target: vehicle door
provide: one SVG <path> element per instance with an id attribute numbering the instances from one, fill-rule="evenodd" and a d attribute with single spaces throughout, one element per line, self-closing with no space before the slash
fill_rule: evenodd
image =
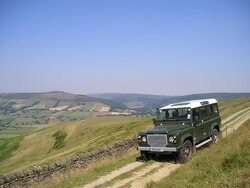
<path id="1" fill-rule="evenodd" d="M 209 110 L 208 106 L 202 106 L 201 108 L 200 106 L 201 121 L 201 125 L 203 133 L 203 140 L 209 137 L 210 136 L 210 132 L 211 128 L 210 127 L 211 122 L 209 116 Z"/>
<path id="2" fill-rule="evenodd" d="M 200 142 L 204 139 L 203 132 L 203 123 L 201 121 L 200 112 L 200 108 L 195 108 L 193 109 L 192 110 L 192 123 L 195 130 L 194 133 L 194 139 L 195 143 L 199 143 Z"/>

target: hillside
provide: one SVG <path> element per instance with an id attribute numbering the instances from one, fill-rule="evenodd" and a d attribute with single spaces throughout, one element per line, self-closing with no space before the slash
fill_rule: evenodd
<path id="1" fill-rule="evenodd" d="M 79 153 L 83 153 L 91 151 L 131 137 L 137 134 L 139 130 L 145 129 L 148 125 L 152 124 L 152 120 L 148 118 L 128 117 L 97 117 L 75 122 L 59 122 L 48 125 L 24 135 L 12 138 L 0 140 L 0 174 L 5 173 L 20 168 L 26 168 L 35 165 L 37 165 L 64 158 Z M 9 148 L 5 148 L 7 144 Z"/>
<path id="2" fill-rule="evenodd" d="M 54 122 L 63 121 L 76 121 L 81 120 L 92 117 L 94 112 L 108 112 L 118 108 L 123 108 L 123 105 L 117 103 L 109 100 L 96 98 L 82 95 L 78 95 L 57 91 L 53 92 L 43 93 L 15 93 L 5 94 L 7 93 L 0 94 L 0 135 L 4 132 L 16 133 L 23 132 L 38 126 L 42 124 L 46 124 Z"/>
<path id="3" fill-rule="evenodd" d="M 96 97 L 100 98 L 107 99 L 123 104 L 127 107 L 130 108 L 134 109 L 143 108 L 151 108 L 152 104 L 156 103 L 161 100 L 166 100 L 164 99 L 172 98 L 171 96 L 157 95 L 140 94 L 130 93 L 104 93 L 100 94 L 89 94 L 88 96 Z"/>
<path id="4" fill-rule="evenodd" d="M 153 124 L 151 118 L 127 117 L 98 117 L 75 122 L 58 122 L 47 125 L 41 128 L 25 134 L 23 134 L 17 137 L 5 139 L 0 139 L 0 173 L 6 173 L 13 170 L 27 168 L 34 165 L 43 164 L 55 160 L 70 156 L 79 153 L 83 153 L 94 150 L 101 147 L 106 146 L 133 136 L 137 134 L 139 130 L 142 130 Z M 219 104 L 220 112 L 223 118 L 246 107 L 250 107 L 250 97 L 246 97 L 220 102 Z"/>

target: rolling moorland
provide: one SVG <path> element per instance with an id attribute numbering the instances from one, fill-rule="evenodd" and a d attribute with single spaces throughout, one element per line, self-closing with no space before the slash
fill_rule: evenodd
<path id="1" fill-rule="evenodd" d="M 216 98 L 220 101 L 239 97 L 250 96 L 250 93 L 223 93 L 201 94 L 171 97 L 171 96 L 137 94 L 95 94 L 91 96 L 79 95 L 72 94 L 59 91 L 53 91 L 55 92 L 39 93 L 10 93 L 0 94 L 0 138 L 14 137 L 44 125 L 56 122 L 70 122 L 82 120 L 98 116 L 147 116 L 145 117 L 155 116 L 156 108 L 167 104 L 187 100 L 202 98 Z"/>
<path id="2" fill-rule="evenodd" d="M 212 147 L 205 148 L 204 150 L 198 151 L 198 155 L 190 162 L 184 165 L 184 168 L 179 168 L 176 172 L 170 175 L 162 184 L 152 183 L 147 186 L 152 187 L 187 187 L 187 185 L 192 185 L 192 187 L 200 187 L 208 185 L 209 183 L 218 187 L 225 187 L 223 186 L 218 186 L 220 177 L 217 172 L 224 173 L 222 185 L 244 184 L 248 181 L 244 175 L 249 174 L 249 160 L 247 161 L 249 155 L 246 151 L 247 144 L 243 144 L 245 148 L 240 151 L 238 151 L 240 144 L 237 147 L 237 143 L 243 143 L 250 137 L 243 133 L 241 138 L 241 132 L 248 133 L 249 126 L 244 127 L 245 125 L 249 125 L 249 123 L 245 123 L 241 129 L 240 133 L 235 133 L 229 137 L 224 141 L 222 140 L 225 144 L 212 145 Z M 95 165 L 79 174 L 71 177 L 70 179 L 58 180 L 57 184 L 48 187 L 72 187 L 85 185 L 128 164 L 135 161 L 135 158 L 139 156 L 138 151 L 131 151 L 131 152 L 123 156 L 113 159 L 102 161 L 99 165 Z M 223 101 L 219 103 L 220 113 L 224 120 L 229 116 L 236 112 L 250 107 L 249 97 Z M 111 186 L 115 183 L 126 179 L 128 180 L 145 168 L 152 165 L 155 161 L 151 161 L 146 163 L 103 184 L 97 187 L 106 187 Z M 169 178 L 174 179 L 176 173 L 183 183 L 179 184 L 177 179 L 172 184 L 165 181 L 170 179 Z M 150 171 L 144 176 L 152 174 L 162 167 L 166 163 L 161 163 L 161 165 Z M 237 180 L 234 181 L 230 178 L 237 174 Z M 123 186 L 126 187 L 131 187 L 129 182 Z M 243 153 L 246 155 L 241 158 L 239 153 Z M 217 158 L 222 152 L 222 155 L 217 162 Z M 234 160 L 234 157 L 240 157 L 239 159 Z M 231 165 L 226 169 L 227 164 Z M 224 163 L 223 168 L 221 163 Z M 214 169 L 209 167 L 214 166 Z M 194 180 L 199 178 L 199 181 Z M 191 166 L 192 168 L 187 171 Z M 219 170 L 216 170 L 217 166 Z"/>
<path id="3" fill-rule="evenodd" d="M 4 174 L 19 169 L 25 169 L 32 166 L 46 163 L 79 153 L 83 153 L 94 150 L 101 147 L 106 146 L 133 136 L 137 134 L 139 130 L 145 129 L 150 125 L 152 125 L 152 118 L 132 117 L 96 117 L 88 119 L 74 122 L 56 122 L 45 125 L 38 129 L 33 130 L 15 137 L 0 139 L 0 174 Z M 222 118 L 225 118 L 231 114 L 244 108 L 250 106 L 250 97 L 243 98 L 239 98 L 220 102 L 219 106 Z"/>
<path id="4" fill-rule="evenodd" d="M 40 93 L 20 93 L 4 94 L 0 94 L 0 138 L 6 137 L 10 137 L 15 136 L 41 126 L 42 125 L 51 123 L 56 122 L 73 121 L 77 121 L 93 117 L 95 113 L 104 113 L 115 111 L 120 111 L 124 112 L 125 107 L 123 105 L 109 100 L 96 98 L 91 97 L 82 95 L 77 95 L 63 92 L 55 91 L 56 92 Z"/>
<path id="5" fill-rule="evenodd" d="M 156 108 L 169 104 L 178 102 L 183 101 L 199 99 L 210 98 L 215 98 L 219 101 L 227 100 L 235 98 L 245 97 L 250 96 L 250 93 L 212 93 L 196 94 L 180 96 L 175 96 L 153 95 L 140 94 L 124 93 L 104 93 L 102 94 L 89 94 L 88 96 L 96 97 L 111 100 L 124 105 L 128 108 L 133 109 L 140 109 L 140 111 L 143 111 L 149 113 L 154 113 Z"/>

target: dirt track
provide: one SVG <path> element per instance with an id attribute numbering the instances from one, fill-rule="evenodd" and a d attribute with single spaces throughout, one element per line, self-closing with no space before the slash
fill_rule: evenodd
<path id="1" fill-rule="evenodd" d="M 182 165 L 178 164 L 167 162 L 162 163 L 160 162 L 154 162 L 154 163 L 144 168 L 133 173 L 133 175 L 125 179 L 116 182 L 111 186 L 109 187 L 115 188 L 130 184 L 130 187 L 141 188 L 145 187 L 147 183 L 151 182 L 152 181 L 158 181 L 169 175 L 172 172 L 181 166 Z M 222 129 L 222 136 L 224 137 L 228 135 L 240 127 L 243 123 L 249 119 L 250 119 L 250 107 L 233 114 L 221 122 L 224 124 L 224 125 Z M 137 168 L 138 167 L 144 164 L 145 163 L 139 162 L 133 162 L 107 175 L 101 177 L 95 181 L 85 185 L 83 188 L 91 188 L 105 183 L 125 173 Z M 229 121 L 233 119 L 233 121 Z M 239 117 L 236 116 L 239 115 Z"/>

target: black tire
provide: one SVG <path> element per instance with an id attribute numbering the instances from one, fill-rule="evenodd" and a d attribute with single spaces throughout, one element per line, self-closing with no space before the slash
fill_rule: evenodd
<path id="1" fill-rule="evenodd" d="M 145 162 L 146 162 L 150 160 L 150 154 L 149 153 L 145 151 L 141 151 L 141 159 Z"/>
<path id="2" fill-rule="evenodd" d="M 178 156 L 178 160 L 183 163 L 188 161 L 192 158 L 193 154 L 193 145 L 190 140 L 186 140 L 183 145 L 183 146 L 177 156 Z"/>
<path id="3" fill-rule="evenodd" d="M 213 143 L 217 143 L 219 140 L 219 133 L 218 129 L 213 129 L 212 140 Z"/>

